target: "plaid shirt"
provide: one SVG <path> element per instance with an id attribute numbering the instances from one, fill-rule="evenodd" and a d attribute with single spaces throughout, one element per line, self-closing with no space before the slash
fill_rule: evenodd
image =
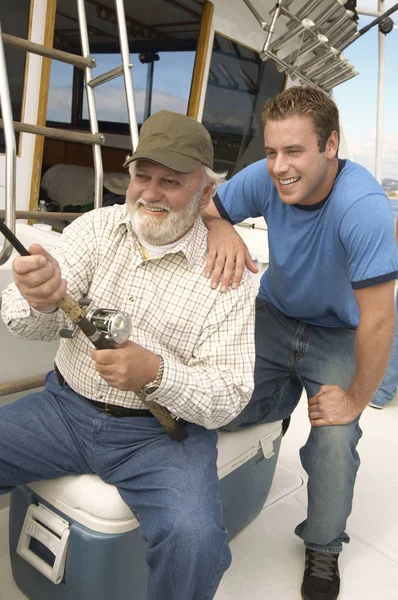
<path id="1" fill-rule="evenodd" d="M 253 376 L 255 352 L 254 343 L 254 309 L 255 297 L 251 277 L 247 271 L 239 288 L 225 293 L 211 289 L 209 281 L 203 276 L 207 251 L 207 231 L 200 218 L 179 244 L 160 257 L 145 259 L 139 243 L 132 230 L 125 206 L 118 205 L 89 212 L 67 227 L 53 254 L 60 264 L 63 277 L 68 281 L 68 293 L 77 300 L 86 296 L 94 301 L 96 307 L 123 310 L 132 317 L 133 327 L 130 339 L 164 358 L 164 372 L 161 385 L 150 397 L 166 407 L 176 416 L 212 429 L 225 425 L 241 412 L 249 400 L 254 387 Z M 72 339 L 61 339 L 55 362 L 71 388 L 84 397 L 126 407 L 145 408 L 135 394 L 111 387 L 100 377 L 90 356 L 93 346 L 80 330 Z M 33 311 L 12 283 L 3 293 L 2 316 L 10 331 L 20 337 L 48 341 L 57 339 L 61 328 L 71 328 L 71 323 L 61 309 L 49 315 Z"/>

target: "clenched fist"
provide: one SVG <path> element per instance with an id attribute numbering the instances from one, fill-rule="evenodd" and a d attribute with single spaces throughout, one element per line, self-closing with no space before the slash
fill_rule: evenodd
<path id="1" fill-rule="evenodd" d="M 55 307 L 59 301 L 66 293 L 67 283 L 61 276 L 61 271 L 58 263 L 44 248 L 37 244 L 34 244 L 29 247 L 30 256 L 23 256 L 15 258 L 13 262 L 13 271 L 14 281 L 18 289 L 22 295 L 32 307 L 38 310 L 48 310 Z"/>

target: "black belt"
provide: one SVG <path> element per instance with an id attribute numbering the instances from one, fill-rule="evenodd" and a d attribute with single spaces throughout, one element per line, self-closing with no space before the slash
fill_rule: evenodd
<path id="1" fill-rule="evenodd" d="M 111 416 L 116 417 L 152 417 L 154 416 L 149 410 L 145 409 L 141 409 L 129 408 L 97 401 L 86 398 L 84 399 L 94 406 L 103 410 Z"/>
<path id="2" fill-rule="evenodd" d="M 101 409 L 111 416 L 116 417 L 153 417 L 153 414 L 149 410 L 145 409 L 141 409 L 129 408 L 97 401 L 89 399 L 84 396 L 84 400 L 96 407 Z M 63 376 L 55 364 L 54 368 L 58 381 L 61 386 L 68 385 Z"/>

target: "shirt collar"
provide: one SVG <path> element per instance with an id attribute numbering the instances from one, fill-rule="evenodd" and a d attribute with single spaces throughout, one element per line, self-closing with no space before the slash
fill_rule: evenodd
<path id="1" fill-rule="evenodd" d="M 160 256 L 152 259 L 153 260 L 160 259 L 164 256 L 181 252 L 186 258 L 189 268 L 193 269 L 203 257 L 207 249 L 207 229 L 203 223 L 202 219 L 199 214 L 192 227 L 188 232 L 174 248 Z M 132 228 L 130 218 L 126 206 L 115 226 L 118 228 L 124 228 L 131 236 L 138 251 L 140 251 L 140 245 L 137 237 Z"/>

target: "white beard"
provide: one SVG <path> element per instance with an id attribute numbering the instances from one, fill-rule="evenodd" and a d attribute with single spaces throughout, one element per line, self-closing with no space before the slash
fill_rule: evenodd
<path id="1" fill-rule="evenodd" d="M 127 195 L 126 200 L 127 210 L 131 220 L 132 228 L 139 238 L 154 246 L 167 245 L 179 239 L 185 235 L 193 225 L 200 211 L 200 199 L 202 191 L 201 189 L 192 196 L 185 208 L 177 211 L 174 211 L 160 203 L 152 202 L 148 203 L 140 198 L 132 204 Z M 168 211 L 167 216 L 161 219 L 148 214 L 142 215 L 140 205 L 147 205 L 154 208 L 161 208 Z"/>

